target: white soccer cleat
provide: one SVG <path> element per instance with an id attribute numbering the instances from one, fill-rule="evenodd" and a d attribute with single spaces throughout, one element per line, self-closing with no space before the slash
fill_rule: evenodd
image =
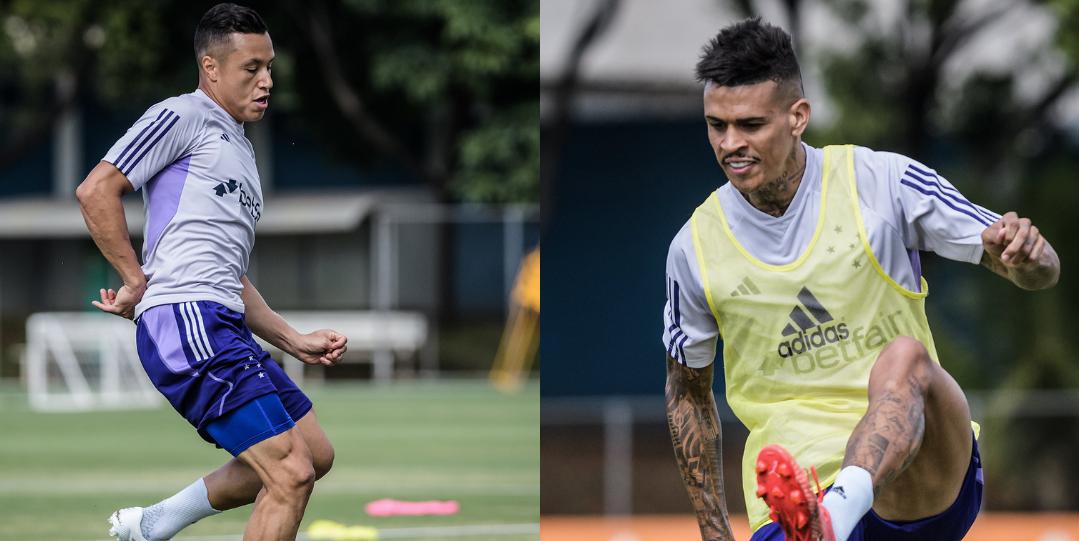
<path id="1" fill-rule="evenodd" d="M 149 541 L 142 535 L 141 528 L 141 522 L 143 514 L 143 507 L 132 507 L 118 510 L 111 515 L 108 520 L 111 526 L 108 535 L 117 537 L 117 541 Z"/>

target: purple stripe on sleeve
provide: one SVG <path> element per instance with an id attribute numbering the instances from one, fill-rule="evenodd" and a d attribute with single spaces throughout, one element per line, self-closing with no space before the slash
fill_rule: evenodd
<path id="1" fill-rule="evenodd" d="M 123 161 L 125 156 L 128 152 L 142 137 L 144 133 L 156 124 L 158 120 L 160 120 L 162 116 L 170 111 L 167 109 L 163 109 L 154 120 L 140 131 L 129 143 L 115 160 L 114 162 L 117 166 Z"/>
<path id="2" fill-rule="evenodd" d="M 165 110 L 165 114 L 161 120 L 155 120 L 151 130 L 145 137 L 142 137 L 139 143 L 125 159 L 120 163 L 115 164 L 122 172 L 127 168 L 127 164 L 165 124 L 174 114 L 171 110 Z"/>
<path id="3" fill-rule="evenodd" d="M 666 306 L 666 313 L 669 318 L 673 321 L 673 313 L 670 302 L 671 298 L 671 281 L 668 275 L 666 282 L 666 298 L 668 302 Z"/>
<path id="4" fill-rule="evenodd" d="M 904 173 L 905 177 L 918 182 L 928 187 L 934 187 L 938 189 L 942 195 L 951 199 L 957 203 L 967 207 L 987 219 L 996 220 L 983 211 L 962 197 L 957 190 L 951 190 L 956 192 L 954 195 L 945 190 L 944 186 L 938 182 L 928 180 L 921 177 L 909 170 Z"/>
<path id="5" fill-rule="evenodd" d="M 683 365 L 688 365 L 688 361 L 684 352 L 684 348 L 683 347 L 685 343 L 688 339 L 688 335 L 685 335 L 678 344 L 678 349 L 681 361 Z"/>
<path id="6" fill-rule="evenodd" d="M 900 182 L 904 185 L 916 190 L 925 195 L 933 196 L 952 209 L 968 216 L 980 223 L 986 226 L 991 225 L 985 218 L 981 216 L 956 206 L 946 199 L 939 192 L 927 190 L 904 178 Z"/>
<path id="7" fill-rule="evenodd" d="M 924 170 L 913 164 L 909 164 L 907 169 L 912 169 L 924 175 L 929 176 L 936 178 L 940 178 L 935 174 L 935 172 Z"/>
<path id="8" fill-rule="evenodd" d="M 974 205 L 979 209 L 981 214 L 991 217 L 995 221 L 1000 219 L 1001 215 L 985 208 L 978 205 Z"/>
<path id="9" fill-rule="evenodd" d="M 127 165 L 127 171 L 123 174 L 127 175 L 141 160 L 161 139 L 176 123 L 180 117 L 176 114 L 166 127 L 157 136 L 142 152 L 134 161 Z"/>
<path id="10" fill-rule="evenodd" d="M 923 169 L 913 164 L 908 164 L 908 171 L 912 170 L 926 177 L 931 177 L 939 182 L 934 183 L 945 192 L 951 192 L 962 197 L 962 194 L 956 188 L 939 183 L 940 177 L 933 171 Z M 975 204 L 974 206 L 978 213 L 994 221 L 999 220 L 1001 215 L 983 207 Z"/>
<path id="11" fill-rule="evenodd" d="M 146 215 L 146 240 L 143 251 L 144 262 L 151 255 L 165 227 L 171 222 L 177 211 L 182 192 L 188 172 L 191 156 L 188 155 L 173 163 L 154 176 L 146 185 L 146 196 L 147 202 Z"/>
<path id="12" fill-rule="evenodd" d="M 672 280 L 673 286 L 673 299 L 674 321 L 676 325 L 680 326 L 680 307 L 679 302 L 680 294 L 679 285 L 677 281 Z"/>
<path id="13" fill-rule="evenodd" d="M 674 349 L 677 341 L 679 337 L 680 337 L 684 334 L 682 330 L 679 329 L 679 331 L 673 335 L 670 341 L 667 351 L 670 356 L 677 357 Z"/>
<path id="14" fill-rule="evenodd" d="M 159 356 L 169 371 L 179 374 L 188 374 L 193 372 L 188 356 L 182 345 L 176 319 L 171 305 L 161 305 L 146 310 L 141 317 L 145 323 L 150 336 L 156 347 Z"/>

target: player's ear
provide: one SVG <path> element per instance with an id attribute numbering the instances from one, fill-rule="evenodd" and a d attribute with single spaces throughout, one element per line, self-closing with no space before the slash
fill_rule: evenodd
<path id="1" fill-rule="evenodd" d="M 803 97 L 792 103 L 789 109 L 790 122 L 793 136 L 800 136 L 806 130 L 811 113 L 811 108 L 808 101 Z"/>
<path id="2" fill-rule="evenodd" d="M 217 61 L 212 56 L 207 54 L 202 56 L 200 60 L 200 68 L 205 72 L 208 79 L 213 82 L 217 82 L 219 76 L 218 69 L 219 67 Z"/>

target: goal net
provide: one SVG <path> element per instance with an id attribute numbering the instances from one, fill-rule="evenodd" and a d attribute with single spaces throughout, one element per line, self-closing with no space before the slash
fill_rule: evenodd
<path id="1" fill-rule="evenodd" d="M 86 411 L 98 409 L 124 409 L 157 407 L 161 402 L 161 397 L 144 373 L 135 346 L 135 326 L 129 321 L 108 314 L 55 312 L 32 314 L 27 321 L 27 343 L 24 362 L 30 406 L 37 411 Z"/>

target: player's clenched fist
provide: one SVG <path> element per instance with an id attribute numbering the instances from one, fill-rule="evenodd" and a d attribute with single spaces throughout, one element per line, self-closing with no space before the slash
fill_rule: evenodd
<path id="1" fill-rule="evenodd" d="M 324 329 L 300 336 L 293 355 L 301 361 L 308 364 L 319 364 L 329 366 L 335 365 L 341 358 L 347 349 L 347 337 L 335 331 Z"/>
<path id="2" fill-rule="evenodd" d="M 984 248 L 991 256 L 1010 268 L 1020 268 L 1037 265 L 1046 247 L 1046 240 L 1028 218 L 1021 218 L 1014 212 L 1008 212 L 982 232 L 982 240 Z"/>

